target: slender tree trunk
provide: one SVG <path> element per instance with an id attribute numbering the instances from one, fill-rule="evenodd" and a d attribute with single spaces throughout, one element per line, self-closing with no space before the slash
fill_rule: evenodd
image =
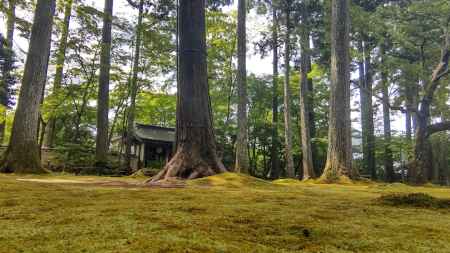
<path id="1" fill-rule="evenodd" d="M 291 7 L 290 0 L 287 0 L 286 3 L 285 16 L 286 14 L 286 23 L 285 46 L 285 71 L 284 94 L 284 106 L 285 136 L 285 149 L 286 165 L 286 169 L 287 177 L 291 178 L 295 178 L 295 170 L 292 152 L 292 139 L 291 116 L 290 106 L 291 101 L 290 78 L 290 41 L 290 9 Z"/>
<path id="2" fill-rule="evenodd" d="M 45 134 L 47 127 L 47 123 L 43 120 L 41 116 L 40 117 L 40 133 L 38 130 L 39 136 L 38 135 L 39 152 L 39 156 L 41 159 L 42 161 L 42 150 L 44 142 Z"/>
<path id="3" fill-rule="evenodd" d="M 249 171 L 248 142 L 248 133 L 247 126 L 248 122 L 247 109 L 247 86 L 246 77 L 247 73 L 246 68 L 246 51 L 247 53 L 246 44 L 246 0 L 238 0 L 238 26 L 237 30 L 238 42 L 238 71 L 237 75 L 238 91 L 238 130 L 236 146 L 236 153 L 235 172 L 248 173 Z"/>
<path id="4" fill-rule="evenodd" d="M 405 128 L 407 140 L 412 142 L 412 138 L 415 133 L 415 131 L 417 127 L 417 116 L 416 112 L 418 107 L 417 104 L 417 100 L 416 96 L 418 96 L 415 85 L 417 85 L 416 83 L 412 83 L 412 84 L 407 85 L 405 93 L 406 107 L 406 124 Z M 407 76 L 410 73 L 406 73 Z"/>
<path id="5" fill-rule="evenodd" d="M 313 140 L 316 136 L 315 114 L 314 111 L 314 90 L 313 79 L 308 77 L 308 89 L 309 95 L 308 99 L 309 105 L 309 126 L 308 126 L 310 134 L 311 143 L 312 151 L 313 167 L 315 171 L 316 176 L 321 174 L 322 172 L 323 166 L 319 156 L 318 155 L 317 145 L 313 142 Z M 312 65 L 311 54 L 307 59 L 307 64 L 308 74 L 312 69 Z M 308 47 L 311 51 L 311 47 L 309 39 L 308 41 Z M 308 34 L 310 34 L 310 31 L 308 31 Z M 308 12 L 307 15 L 309 15 Z"/>
<path id="6" fill-rule="evenodd" d="M 329 120 L 328 149 L 327 160 L 323 174 L 322 179 L 327 182 L 337 181 L 342 177 L 356 177 L 356 173 L 352 170 L 352 155 L 351 132 L 350 101 L 350 66 L 349 43 L 350 18 L 349 13 L 349 0 L 332 0 L 332 11 L 331 54 L 331 91 Z"/>
<path id="7" fill-rule="evenodd" d="M 205 1 L 201 0 L 181 0 L 179 10 L 179 33 L 180 43 L 179 74 L 177 108 L 177 126 L 176 130 L 177 148 L 175 155 L 160 173 L 152 179 L 152 182 L 175 177 L 180 178 L 190 179 L 208 176 L 226 171 L 217 154 L 216 142 L 213 129 L 212 115 L 207 76 L 206 45 L 205 8 Z"/>
<path id="8" fill-rule="evenodd" d="M 405 136 L 408 142 L 411 143 L 412 139 L 412 122 L 411 111 L 408 109 L 407 108 L 405 115 Z"/>
<path id="9" fill-rule="evenodd" d="M 97 104 L 97 126 L 96 149 L 96 165 L 100 167 L 106 166 L 108 158 L 108 132 L 109 92 L 110 71 L 111 63 L 111 31 L 113 15 L 113 0 L 105 0 L 103 19 L 102 44 L 100 63 L 99 86 Z"/>
<path id="10" fill-rule="evenodd" d="M 35 15 L 30 40 L 27 60 L 25 66 L 19 98 L 14 120 L 11 136 L 10 143 L 1 167 L 3 172 L 28 173 L 41 173 L 46 172 L 42 168 L 39 156 L 39 146 L 37 136 L 37 132 L 39 121 L 39 112 L 41 99 L 47 76 L 47 70 L 51 41 L 51 35 L 53 23 L 53 17 L 55 10 L 55 0 L 37 0 Z"/>
<path id="11" fill-rule="evenodd" d="M 58 94 L 58 92 L 61 87 L 63 79 L 63 74 L 65 59 L 66 52 L 69 33 L 69 28 L 70 24 L 73 0 L 66 0 L 65 3 L 64 20 L 62 26 L 62 32 L 57 52 L 56 61 L 56 71 L 54 80 L 53 91 L 54 94 Z M 44 145 L 48 147 L 53 147 L 54 143 L 55 130 L 56 126 L 56 119 L 53 115 L 49 120 L 47 124 L 47 130 Z"/>
<path id="12" fill-rule="evenodd" d="M 8 0 L 7 18 L 6 50 L 7 51 L 2 71 L 3 75 L 2 86 L 0 92 L 0 106 L 3 108 L 0 108 L 0 146 L 4 143 L 5 130 L 6 122 L 6 117 L 7 109 L 9 106 L 9 93 L 10 87 L 9 87 L 12 74 L 11 72 L 13 67 L 13 43 L 16 18 L 15 10 L 16 8 L 16 0 Z"/>
<path id="13" fill-rule="evenodd" d="M 306 22 L 307 16 L 307 12 L 306 8 L 303 8 L 302 13 L 303 24 L 302 24 L 300 37 L 301 51 L 301 60 L 300 64 L 301 69 L 300 88 L 300 118 L 301 116 L 300 124 L 302 152 L 303 178 L 305 180 L 315 177 L 313 158 L 312 152 L 311 133 L 310 129 L 311 125 L 310 119 L 312 107 L 311 98 L 313 95 L 310 91 L 309 85 L 312 80 L 308 77 L 309 72 L 311 71 L 310 66 L 311 59 L 310 54 L 309 39 L 309 30 Z"/>
<path id="14" fill-rule="evenodd" d="M 372 93 L 372 75 L 371 64 L 370 59 L 371 59 L 369 46 L 361 40 L 359 43 L 360 51 L 364 57 L 359 63 L 360 75 L 360 97 L 362 130 L 363 148 L 363 170 L 371 175 L 372 180 L 376 180 L 377 176 L 376 174 L 375 161 L 375 146 L 374 129 L 373 116 Z"/>
<path id="15" fill-rule="evenodd" d="M 127 122 L 127 128 L 125 158 L 125 171 L 128 175 L 132 171 L 131 164 L 131 149 L 133 140 L 134 132 L 135 114 L 136 102 L 136 98 L 138 90 L 138 79 L 139 69 L 140 53 L 142 29 L 143 10 L 144 4 L 144 0 L 140 0 L 139 5 L 139 9 L 138 22 L 136 30 L 135 54 L 133 66 L 133 72 L 132 79 L 130 85 L 130 105 L 128 109 Z"/>
<path id="16" fill-rule="evenodd" d="M 273 50 L 273 67 L 272 90 L 272 135 L 271 158 L 271 163 L 270 178 L 275 179 L 279 178 L 280 174 L 279 148 L 278 124 L 279 119 L 278 118 L 278 64 L 278 20 L 276 6 L 272 6 L 273 26 L 272 36 Z"/>
<path id="17" fill-rule="evenodd" d="M 385 180 L 388 182 L 393 182 L 395 179 L 394 167 L 393 162 L 393 155 L 391 147 L 391 129 L 390 108 L 389 85 L 388 80 L 388 76 L 387 71 L 384 64 L 385 50 L 383 44 L 380 49 L 381 53 L 381 76 L 382 94 L 383 114 L 384 136 L 384 158 Z"/>

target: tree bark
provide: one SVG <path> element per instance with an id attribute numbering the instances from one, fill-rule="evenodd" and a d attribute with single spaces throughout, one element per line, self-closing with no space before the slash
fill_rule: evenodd
<path id="1" fill-rule="evenodd" d="M 411 111 L 408 109 L 407 108 L 405 115 L 405 136 L 408 142 L 411 143 L 412 139 L 412 122 Z"/>
<path id="2" fill-rule="evenodd" d="M 293 158 L 292 151 L 292 139 L 291 116 L 291 104 L 290 75 L 290 61 L 291 57 L 290 52 L 290 38 L 291 34 L 290 23 L 290 16 L 291 0 L 286 0 L 285 12 L 286 18 L 285 51 L 285 70 L 284 93 L 284 112 L 285 134 L 285 147 L 286 169 L 286 173 L 287 177 L 291 178 L 295 178 L 295 171 Z"/>
<path id="3" fill-rule="evenodd" d="M 372 93 L 373 95 L 372 86 L 372 77 L 370 49 L 366 42 L 359 40 L 359 48 L 364 58 L 358 63 L 360 76 L 360 95 L 361 117 L 362 134 L 363 158 L 363 170 L 371 175 L 372 181 L 377 179 L 375 164 L 375 144 L 374 129 L 373 116 Z"/>
<path id="4" fill-rule="evenodd" d="M 249 171 L 248 142 L 248 133 L 247 126 L 248 122 L 247 109 L 247 84 L 246 77 L 247 73 L 246 66 L 246 55 L 247 51 L 246 46 L 246 0 L 238 0 L 238 25 L 237 29 L 238 51 L 238 71 L 237 75 L 238 91 L 238 129 L 236 145 L 236 151 L 235 172 L 248 173 Z"/>
<path id="5" fill-rule="evenodd" d="M 302 152 L 303 181 L 315 177 L 311 138 L 311 124 L 310 119 L 312 108 L 311 98 L 313 95 L 310 91 L 310 83 L 313 81 L 307 76 L 311 70 L 310 42 L 310 35 L 307 20 L 307 12 L 306 8 L 302 8 L 302 24 L 300 38 L 301 53 L 300 72 L 301 76 L 300 81 L 300 118 L 301 116 L 300 124 Z"/>
<path id="6" fill-rule="evenodd" d="M 140 0 L 138 8 L 139 10 L 138 18 L 138 22 L 136 30 L 135 54 L 134 58 L 132 79 L 130 85 L 130 104 L 128 109 L 127 122 L 126 148 L 125 153 L 125 173 L 129 175 L 132 171 L 131 164 L 131 150 L 134 133 L 135 114 L 136 106 L 136 98 L 138 90 L 138 80 L 139 68 L 140 54 L 142 30 L 143 10 L 144 6 L 144 0 Z"/>
<path id="7" fill-rule="evenodd" d="M 448 161 L 449 151 L 448 147 L 449 145 L 449 139 L 447 134 L 443 133 L 443 134 L 437 135 L 431 138 L 433 150 L 433 175 L 432 182 L 435 184 L 448 185 L 448 177 L 449 159 Z"/>
<path id="8" fill-rule="evenodd" d="M 349 0 L 332 0 L 332 7 L 331 58 L 331 92 L 329 121 L 328 146 L 327 161 L 321 179 L 327 182 L 337 181 L 343 177 L 348 177 L 353 178 L 357 176 L 352 169 L 352 155 L 351 132 L 350 101 L 350 67 L 349 44 L 350 17 L 349 14 Z"/>
<path id="9" fill-rule="evenodd" d="M 63 73 L 68 40 L 70 23 L 72 10 L 73 0 L 65 0 L 64 20 L 62 26 L 62 31 L 56 58 L 56 68 L 53 89 L 53 93 L 57 94 L 61 87 L 63 79 Z M 47 130 L 45 138 L 44 145 L 48 147 L 54 147 L 54 141 L 56 126 L 56 117 L 52 116 L 48 121 L 47 126 Z"/>
<path id="10" fill-rule="evenodd" d="M 46 171 L 42 168 L 39 153 L 39 146 L 37 136 L 37 132 L 39 121 L 39 112 L 42 95 L 47 76 L 47 70 L 51 41 L 51 35 L 53 23 L 53 18 L 55 10 L 55 0 L 38 0 L 36 7 L 27 59 L 24 70 L 21 89 L 13 125 L 10 142 L 1 166 L 3 172 L 28 173 L 43 173 Z"/>
<path id="11" fill-rule="evenodd" d="M 272 90 L 272 135 L 271 158 L 271 163 L 270 178 L 275 179 L 279 178 L 280 174 L 279 148 L 278 124 L 279 121 L 278 116 L 278 64 L 278 20 L 276 7 L 272 5 L 272 20 L 273 26 L 272 30 L 273 64 Z"/>
<path id="12" fill-rule="evenodd" d="M 431 106 L 434 98 L 435 93 L 439 86 L 442 78 L 449 74 L 450 42 L 450 36 L 446 33 L 445 44 L 443 48 L 441 58 L 439 63 L 434 70 L 430 80 L 424 90 L 424 94 L 421 99 L 420 107 L 417 114 L 417 119 L 414 149 L 414 158 L 409 171 L 411 183 L 422 184 L 428 181 L 429 170 L 432 169 L 432 158 L 430 150 L 429 139 L 428 137 L 432 134 L 441 131 L 450 130 L 450 124 L 444 123 L 429 126 Z"/>
<path id="13" fill-rule="evenodd" d="M 100 65 L 99 83 L 97 105 L 97 125 L 96 148 L 96 165 L 100 167 L 106 166 L 108 158 L 108 132 L 109 92 L 110 71 L 111 63 L 111 31 L 113 15 L 113 0 L 105 0 L 103 19 L 102 39 Z"/>
<path id="14" fill-rule="evenodd" d="M 0 100 L 1 110 L 0 121 L 0 145 L 4 143 L 5 130 L 6 124 L 6 113 L 9 106 L 9 93 L 10 87 L 9 87 L 12 74 L 11 72 L 13 68 L 13 44 L 14 34 L 16 19 L 16 12 L 15 14 L 16 6 L 16 0 L 9 0 L 6 18 L 7 18 L 6 45 L 6 51 L 7 51 L 2 70 L 3 75 L 2 86 L 0 92 Z"/>
<path id="15" fill-rule="evenodd" d="M 393 162 L 393 155 L 391 147 L 391 129 L 390 106 L 389 87 L 387 71 L 385 67 L 385 49 L 382 44 L 380 48 L 381 60 L 381 75 L 382 95 L 383 115 L 384 137 L 384 160 L 385 180 L 388 182 L 393 182 L 395 179 L 394 167 Z"/>
<path id="16" fill-rule="evenodd" d="M 153 183 L 162 179 L 175 178 L 191 179 L 213 175 L 219 173 L 227 171 L 218 156 L 212 122 L 212 115 L 207 76 L 206 45 L 205 10 L 205 1 L 201 0 L 181 0 L 179 10 L 179 35 L 180 43 L 179 74 L 177 108 L 177 123 L 176 130 L 177 148 L 174 156 L 161 172 L 150 181 Z"/>

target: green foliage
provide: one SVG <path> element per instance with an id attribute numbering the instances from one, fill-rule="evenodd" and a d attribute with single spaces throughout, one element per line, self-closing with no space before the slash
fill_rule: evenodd
<path id="1" fill-rule="evenodd" d="M 57 149 L 56 151 L 58 155 L 57 158 L 60 161 L 57 163 L 63 164 L 64 169 L 66 172 L 73 173 L 72 169 L 91 166 L 95 160 L 95 154 L 94 150 L 90 147 L 77 144 L 68 144 L 63 148 Z"/>
<path id="2" fill-rule="evenodd" d="M 137 114 L 136 121 L 140 123 L 168 127 L 175 127 L 176 111 L 176 95 L 156 94 L 148 92 L 141 92 L 137 98 L 136 107 Z"/>

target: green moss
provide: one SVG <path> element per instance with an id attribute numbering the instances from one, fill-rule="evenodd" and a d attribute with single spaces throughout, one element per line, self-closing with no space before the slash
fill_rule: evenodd
<path id="1" fill-rule="evenodd" d="M 406 194 L 398 193 L 396 194 L 391 194 L 382 196 L 377 200 L 383 204 L 394 206 L 414 207 L 429 208 L 446 208 L 450 210 L 450 199 L 441 199 L 433 197 L 428 194 L 424 193 L 412 193 Z"/>
<path id="2" fill-rule="evenodd" d="M 77 177 L 68 175 L 48 176 L 32 176 L 0 175 L 0 252 L 203 252 L 450 252 L 450 212 L 432 208 L 418 212 L 416 209 L 374 204 L 381 195 L 389 195 L 393 191 L 407 195 L 413 191 L 425 193 L 435 198 L 450 199 L 449 188 L 437 188 L 355 184 L 349 185 L 330 185 L 288 180 L 283 180 L 271 183 L 244 175 L 227 173 L 212 177 L 188 182 L 186 188 L 174 189 L 165 189 L 138 187 L 102 186 L 94 182 L 115 181 L 135 184 L 144 180 L 139 178 Z M 18 181 L 19 178 L 38 179 L 42 181 Z M 58 183 L 63 180 L 76 181 L 81 183 Z"/>
<path id="3" fill-rule="evenodd" d="M 270 185 L 270 183 L 261 179 L 256 178 L 248 175 L 236 173 L 223 173 L 209 177 L 188 181 L 188 184 L 192 186 L 206 186 L 227 187 L 231 188 L 250 187 L 266 186 Z"/>

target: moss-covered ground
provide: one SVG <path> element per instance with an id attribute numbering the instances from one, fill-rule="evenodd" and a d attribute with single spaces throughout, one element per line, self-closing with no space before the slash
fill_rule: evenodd
<path id="1" fill-rule="evenodd" d="M 410 198 L 398 205 L 385 203 L 381 197 L 386 195 L 399 196 L 411 193 L 425 193 L 437 199 L 450 199 L 450 189 L 437 187 L 412 187 L 399 184 L 388 185 L 371 183 L 360 183 L 344 185 L 331 185 L 285 180 L 269 182 L 235 174 L 229 173 L 188 182 L 184 188 L 151 188 L 138 186 L 145 178 L 114 178 L 65 176 L 61 175 L 41 176 L 0 175 L 0 252 L 211 252 L 435 252 L 450 252 L 450 209 L 432 205 L 405 205 Z"/>

